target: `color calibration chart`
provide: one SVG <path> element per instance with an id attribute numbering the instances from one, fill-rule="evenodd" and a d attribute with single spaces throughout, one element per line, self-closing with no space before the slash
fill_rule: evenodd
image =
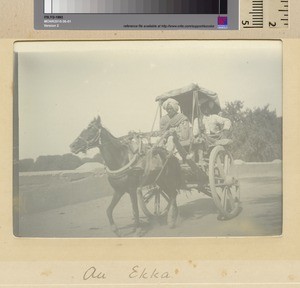
<path id="1" fill-rule="evenodd" d="M 35 0 L 34 5 L 35 13 L 34 28 L 38 30 L 225 30 L 260 29 L 272 29 L 276 28 L 285 29 L 289 29 L 289 0 Z"/>
<path id="2" fill-rule="evenodd" d="M 120 14 L 137 14 L 135 13 L 144 14 L 227 14 L 227 0 L 149 0 L 44 0 L 44 13 L 99 13 L 104 14 L 109 13 Z"/>
<path id="3" fill-rule="evenodd" d="M 225 29 L 234 30 L 238 29 L 239 23 L 239 0 L 35 0 L 35 18 L 34 25 L 35 29 L 50 30 L 138 30 L 161 30 L 165 29 L 172 30 L 194 29 L 209 30 Z"/>

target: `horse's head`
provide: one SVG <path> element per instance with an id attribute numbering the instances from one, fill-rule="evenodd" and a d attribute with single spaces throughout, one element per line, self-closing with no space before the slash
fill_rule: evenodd
<path id="1" fill-rule="evenodd" d="M 83 130 L 70 146 L 71 152 L 75 154 L 77 154 L 80 152 L 84 152 L 84 153 L 88 150 L 95 147 L 98 147 L 100 140 L 100 136 L 102 127 L 101 122 L 100 116 L 97 116 L 99 117 L 93 119 L 89 124 L 87 128 Z"/>

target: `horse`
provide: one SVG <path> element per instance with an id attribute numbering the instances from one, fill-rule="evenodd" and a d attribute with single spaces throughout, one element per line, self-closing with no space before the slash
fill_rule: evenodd
<path id="1" fill-rule="evenodd" d="M 106 211 L 111 229 L 119 238 L 121 234 L 113 219 L 113 213 L 114 209 L 119 202 L 123 195 L 127 192 L 130 196 L 133 211 L 134 221 L 134 231 L 141 236 L 142 230 L 139 215 L 137 196 L 137 192 L 141 187 L 150 183 L 155 179 L 157 185 L 170 197 L 170 206 L 167 217 L 168 224 L 171 229 L 175 227 L 178 214 L 178 209 L 176 199 L 177 194 L 180 187 L 181 175 L 181 169 L 178 159 L 172 155 L 168 154 L 167 150 L 162 147 L 153 147 L 148 149 L 143 156 L 138 153 L 133 153 L 129 144 L 112 135 L 107 129 L 103 127 L 100 116 L 93 119 L 89 124 L 87 128 L 83 130 L 70 146 L 71 152 L 75 154 L 86 151 L 92 148 L 98 147 L 105 163 L 109 182 L 112 187 L 114 192 L 111 202 Z M 162 161 L 162 168 L 158 170 L 149 171 L 146 159 L 150 159 L 158 154 Z M 144 168 L 134 169 L 138 166 Z"/>

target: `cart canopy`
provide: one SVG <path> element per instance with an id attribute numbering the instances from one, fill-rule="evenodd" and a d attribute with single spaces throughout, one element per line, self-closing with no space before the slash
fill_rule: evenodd
<path id="1" fill-rule="evenodd" d="M 193 96 L 197 97 L 199 105 L 210 102 L 211 104 L 211 108 L 212 112 L 216 114 L 220 112 L 221 108 L 220 109 L 220 104 L 217 93 L 208 90 L 199 86 L 199 85 L 193 83 L 189 85 L 178 89 L 172 90 L 157 97 L 155 100 L 162 103 L 169 98 L 175 99 L 179 104 L 181 108 L 181 112 L 187 116 L 190 120 L 192 119 L 193 101 Z M 197 116 L 197 110 L 194 106 L 194 112 Z"/>

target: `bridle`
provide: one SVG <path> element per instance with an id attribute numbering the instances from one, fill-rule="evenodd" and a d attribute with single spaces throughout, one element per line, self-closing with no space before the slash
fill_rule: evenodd
<path id="1" fill-rule="evenodd" d="M 97 132 L 93 138 L 89 140 L 84 139 L 82 136 L 80 136 L 77 138 L 81 140 L 86 143 L 84 144 L 86 145 L 85 150 L 90 150 L 88 149 L 96 147 L 94 145 L 97 141 L 101 146 L 101 136 L 100 138 L 101 132 L 101 127 L 97 127 L 96 125 L 92 124 L 87 128 L 93 128 L 97 130 Z"/>

